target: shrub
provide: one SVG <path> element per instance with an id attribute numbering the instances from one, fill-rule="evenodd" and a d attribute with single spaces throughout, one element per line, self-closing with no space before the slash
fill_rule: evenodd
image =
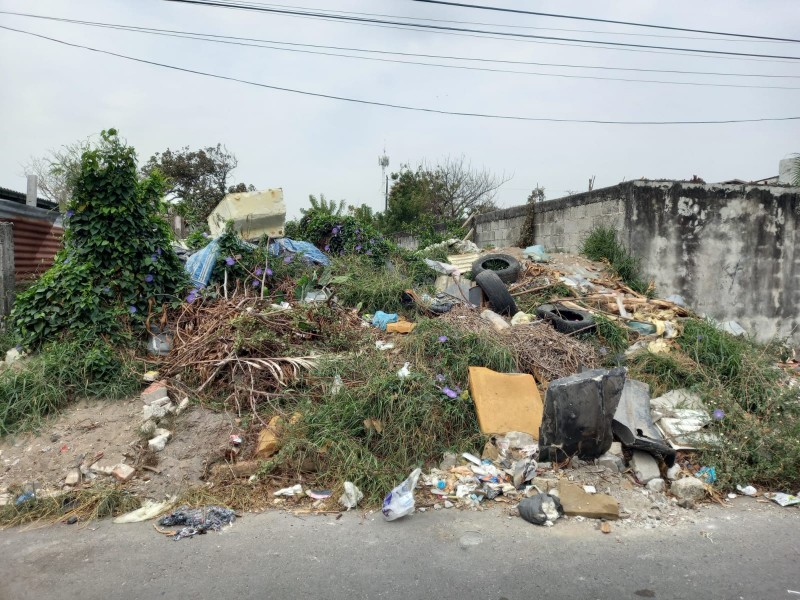
<path id="1" fill-rule="evenodd" d="M 26 347 L 35 347 L 65 331 L 89 331 L 117 336 L 127 319 L 142 321 L 149 312 L 157 312 L 159 304 L 172 300 L 186 282 L 183 266 L 172 249 L 172 231 L 164 218 L 165 208 L 161 199 L 165 186 L 163 178 L 157 173 L 138 181 L 134 149 L 125 145 L 112 129 L 102 133 L 103 144 L 99 148 L 84 152 L 72 195 L 65 214 L 64 248 L 56 255 L 54 265 L 35 283 L 19 296 L 11 316 L 11 324 Z"/>

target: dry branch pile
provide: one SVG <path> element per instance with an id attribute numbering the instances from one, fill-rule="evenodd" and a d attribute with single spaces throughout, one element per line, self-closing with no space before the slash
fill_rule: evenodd
<path id="1" fill-rule="evenodd" d="M 196 393 L 212 389 L 228 391 L 226 402 L 233 401 L 239 411 L 244 398 L 253 410 L 261 397 L 267 398 L 298 376 L 301 370 L 313 368 L 315 361 L 314 356 L 290 356 L 292 341 L 300 342 L 309 336 L 298 328 L 296 315 L 291 311 L 271 308 L 268 303 L 255 298 L 235 296 L 226 300 L 220 299 L 212 303 L 196 302 L 182 307 L 174 322 L 174 347 L 163 366 L 164 375 L 171 377 L 182 374 L 197 386 Z"/>

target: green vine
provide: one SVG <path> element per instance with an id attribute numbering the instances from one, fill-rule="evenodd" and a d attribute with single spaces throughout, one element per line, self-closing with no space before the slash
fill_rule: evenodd
<path id="1" fill-rule="evenodd" d="M 101 146 L 83 153 L 72 196 L 64 216 L 65 227 L 64 248 L 55 256 L 55 264 L 36 282 L 18 297 L 10 321 L 24 347 L 35 347 L 66 331 L 90 331 L 97 334 L 120 337 L 130 323 L 142 323 L 147 315 L 158 311 L 163 304 L 181 301 L 177 296 L 185 286 L 186 276 L 182 264 L 172 249 L 173 233 L 164 217 L 166 208 L 162 200 L 165 179 L 158 172 L 138 180 L 135 150 L 120 140 L 115 129 L 102 132 Z"/>

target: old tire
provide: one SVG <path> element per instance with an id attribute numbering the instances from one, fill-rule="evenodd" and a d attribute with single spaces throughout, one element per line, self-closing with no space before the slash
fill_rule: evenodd
<path id="1" fill-rule="evenodd" d="M 513 257 L 505 254 L 487 254 L 478 258 L 472 265 L 472 272 L 475 277 L 482 272 L 489 271 L 496 273 L 502 282 L 509 284 L 517 281 L 521 268 L 519 261 Z"/>
<path id="2" fill-rule="evenodd" d="M 559 304 L 545 304 L 536 309 L 536 314 L 541 318 L 550 322 L 553 327 L 559 332 L 567 334 L 578 332 L 592 332 L 595 328 L 595 324 L 590 313 L 584 311 L 572 309 Z"/>
<path id="3" fill-rule="evenodd" d="M 476 283 L 480 286 L 488 300 L 493 311 L 501 315 L 514 316 L 518 311 L 514 299 L 508 291 L 507 287 L 495 272 L 489 270 L 485 270 L 478 274 L 475 278 Z"/>

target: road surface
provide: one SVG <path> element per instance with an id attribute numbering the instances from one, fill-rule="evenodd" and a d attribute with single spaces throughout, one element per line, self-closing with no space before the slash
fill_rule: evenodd
<path id="1" fill-rule="evenodd" d="M 342 516 L 295 516 L 279 512 L 245 516 L 224 532 L 174 542 L 154 531 L 151 523 L 115 525 L 110 522 L 15 529 L 0 532 L 0 599 L 220 599 L 424 599 L 555 600 L 650 598 L 675 600 L 754 599 L 800 600 L 800 509 L 768 506 L 740 497 L 731 508 L 707 507 L 697 513 L 697 522 L 648 530 L 612 525 L 612 534 L 602 534 L 594 521 L 557 523 L 553 528 L 536 527 L 496 509 L 479 512 L 451 510 L 430 511 L 387 524 L 379 514 L 348 513 Z"/>

